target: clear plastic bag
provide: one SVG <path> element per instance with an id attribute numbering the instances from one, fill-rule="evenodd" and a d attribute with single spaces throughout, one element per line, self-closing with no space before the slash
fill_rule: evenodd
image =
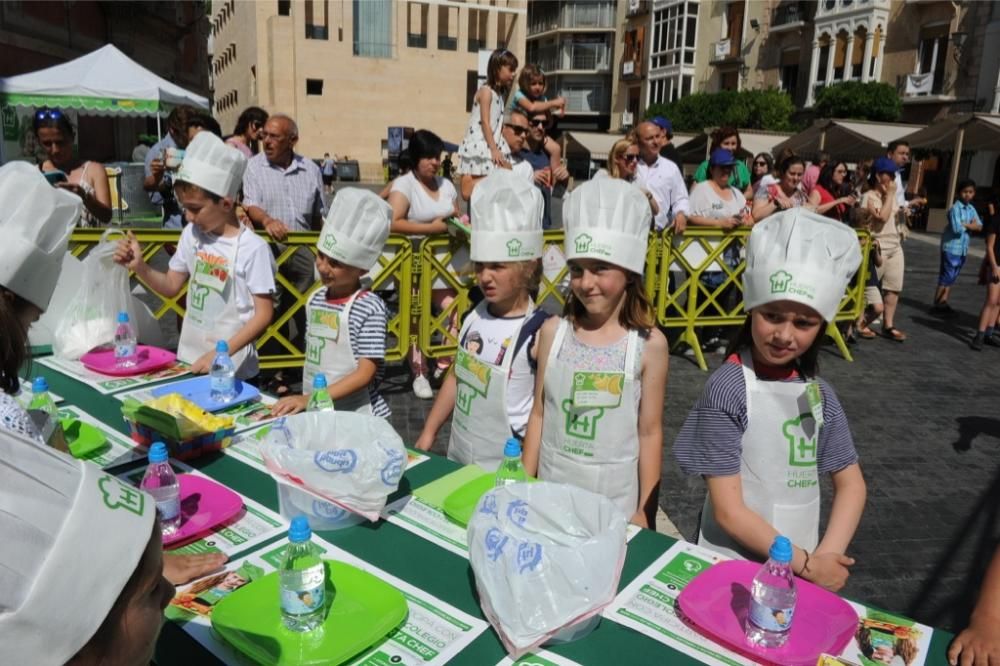
<path id="1" fill-rule="evenodd" d="M 130 289 L 128 269 L 115 263 L 113 257 L 118 241 L 110 239 L 111 234 L 121 234 L 119 230 L 108 229 L 102 236 L 101 241 L 82 262 L 82 274 L 76 294 L 64 311 L 53 333 L 53 353 L 63 359 L 76 360 L 92 349 L 113 342 L 119 312 L 127 311 L 131 322 L 135 322 Z"/>
<path id="2" fill-rule="evenodd" d="M 303 412 L 275 422 L 263 439 L 260 452 L 269 471 L 280 483 L 303 488 L 322 498 L 363 516 L 373 522 L 378 519 L 389 495 L 396 491 L 406 466 L 406 452 L 401 438 L 384 418 L 349 412 Z"/>
<path id="3" fill-rule="evenodd" d="M 626 517 L 608 498 L 577 487 L 563 484 L 540 482 L 535 484 L 517 483 L 488 492 L 480 501 L 468 526 L 470 557 L 482 608 L 512 658 L 516 659 L 543 643 L 573 641 L 597 625 L 600 611 L 614 599 L 626 551 Z"/>

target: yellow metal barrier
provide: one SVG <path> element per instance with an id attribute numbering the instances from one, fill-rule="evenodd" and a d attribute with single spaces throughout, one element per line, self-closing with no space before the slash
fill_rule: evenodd
<path id="1" fill-rule="evenodd" d="M 743 255 L 749 231 L 744 229 L 730 231 L 692 228 L 676 238 L 672 233 L 650 235 L 643 283 L 655 306 L 657 323 L 666 329 L 673 344 L 689 344 L 701 369 L 707 369 L 697 329 L 704 326 L 734 326 L 743 323 L 742 292 Z M 424 238 L 415 252 L 410 237 L 391 235 L 375 269 L 370 274 L 371 288 L 387 300 L 397 299 L 397 313 L 388 322 L 386 361 L 402 360 L 413 343 L 429 358 L 453 355 L 457 341 L 451 325 L 469 308 L 468 291 L 474 281 L 466 245 L 446 236 Z M 256 343 L 259 349 L 270 343 L 260 359 L 263 368 L 300 367 L 305 351 L 292 343 L 281 329 L 306 305 L 310 293 L 320 284 L 316 282 L 303 294 L 279 272 L 275 280 L 284 287 L 287 307 Z M 561 312 L 568 283 L 562 230 L 546 231 L 542 273 L 536 304 L 552 312 Z M 864 262 L 842 302 L 835 322 L 856 320 L 864 306 L 864 288 L 870 239 L 866 232 L 859 232 Z M 180 238 L 179 230 L 134 230 L 148 262 Z M 301 246 L 315 255 L 318 233 L 290 233 L 276 261 L 280 269 Z M 134 277 L 157 302 L 151 308 L 157 320 L 169 314 L 184 315 L 183 299 L 186 286 L 172 299 L 159 294 Z M 78 229 L 72 234 L 69 252 L 79 258 L 100 241 L 102 229 Z M 455 292 L 451 303 L 434 311 L 434 291 L 443 289 Z M 827 331 L 847 360 L 852 358 L 833 321 Z M 257 234 L 273 245 L 267 234 Z"/>

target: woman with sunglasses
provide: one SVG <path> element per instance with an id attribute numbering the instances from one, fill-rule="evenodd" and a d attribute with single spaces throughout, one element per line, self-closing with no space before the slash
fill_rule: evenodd
<path id="1" fill-rule="evenodd" d="M 259 152 L 259 142 L 262 137 L 263 128 L 269 116 L 266 111 L 258 107 L 253 106 L 245 109 L 239 116 L 232 135 L 225 139 L 226 144 L 242 152 L 248 159 Z"/>
<path id="2" fill-rule="evenodd" d="M 849 217 L 853 208 L 857 201 L 851 192 L 850 184 L 847 177 L 848 171 L 846 163 L 834 160 L 827 163 L 820 172 L 817 182 L 809 196 L 810 205 L 815 206 L 817 213 L 845 223 L 849 221 Z"/>
<path id="3" fill-rule="evenodd" d="M 82 199 L 84 207 L 79 224 L 82 228 L 108 223 L 112 217 L 110 186 L 104 165 L 95 161 L 84 161 L 75 154 L 74 148 L 75 130 L 71 122 L 59 109 L 44 107 L 36 112 L 33 118 L 33 129 L 35 137 L 46 153 L 46 158 L 39 167 L 52 184 L 75 194 Z"/>
<path id="4" fill-rule="evenodd" d="M 628 137 L 617 141 L 613 146 L 609 154 L 606 175 L 612 178 L 620 179 L 630 182 L 635 182 L 639 158 L 639 146 Z M 658 214 L 659 208 L 652 193 L 640 187 L 650 204 L 652 215 Z"/>
<path id="5" fill-rule="evenodd" d="M 766 152 L 760 152 L 753 159 L 751 171 L 751 189 L 755 194 L 761 184 L 768 177 L 773 179 L 774 160 L 770 154 Z"/>

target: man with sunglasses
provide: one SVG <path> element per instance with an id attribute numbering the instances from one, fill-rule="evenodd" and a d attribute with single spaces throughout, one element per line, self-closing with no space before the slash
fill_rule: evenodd
<path id="1" fill-rule="evenodd" d="M 522 109 L 515 107 L 508 110 L 505 114 L 502 131 L 503 136 L 511 150 L 511 168 L 513 172 L 529 180 L 533 179 L 533 166 L 523 158 L 522 154 L 530 128 L 527 117 Z"/>
<path id="2" fill-rule="evenodd" d="M 568 171 L 561 165 L 554 170 L 551 166 L 551 158 L 544 148 L 547 130 L 550 124 L 550 112 L 533 112 L 530 117 L 530 130 L 527 136 L 526 146 L 523 150 L 521 155 L 524 160 L 530 163 L 533 169 L 535 185 L 542 191 L 544 203 L 543 227 L 547 229 L 552 226 L 551 215 L 551 200 L 553 191 L 559 184 L 566 183 L 570 177 Z"/>

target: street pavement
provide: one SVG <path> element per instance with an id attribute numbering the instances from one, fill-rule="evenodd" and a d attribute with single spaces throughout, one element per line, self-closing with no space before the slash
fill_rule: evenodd
<path id="1" fill-rule="evenodd" d="M 1000 348 L 971 351 L 967 343 L 975 327 L 985 288 L 975 285 L 983 241 L 973 239 L 974 251 L 953 291 L 952 304 L 960 314 L 955 320 L 943 320 L 928 314 L 938 271 L 938 237 L 921 235 L 905 243 L 906 275 L 896 326 L 911 336 L 902 344 L 885 339 L 862 341 L 852 347 L 854 362 L 844 361 L 832 345 L 821 354 L 821 374 L 836 390 L 848 416 L 868 488 L 868 502 L 849 554 L 857 559 L 844 594 L 851 598 L 913 617 L 919 621 L 952 630 L 963 627 L 1000 532 L 1000 415 L 998 411 Z M 670 372 L 663 418 L 665 446 L 660 504 L 686 539 L 694 540 L 706 488 L 701 477 L 684 477 L 673 458 L 672 442 L 709 376 L 683 355 L 670 358 Z M 432 401 L 417 401 L 410 392 L 408 371 L 402 363 L 390 366 L 383 389 L 393 411 L 391 421 L 406 442 L 412 443 L 420 433 Z M 825 525 L 832 495 L 828 479 L 823 482 L 823 521 Z M 445 453 L 449 433 L 447 424 L 439 433 L 433 451 Z M 721 355 L 710 355 L 711 370 L 722 362 Z"/>

